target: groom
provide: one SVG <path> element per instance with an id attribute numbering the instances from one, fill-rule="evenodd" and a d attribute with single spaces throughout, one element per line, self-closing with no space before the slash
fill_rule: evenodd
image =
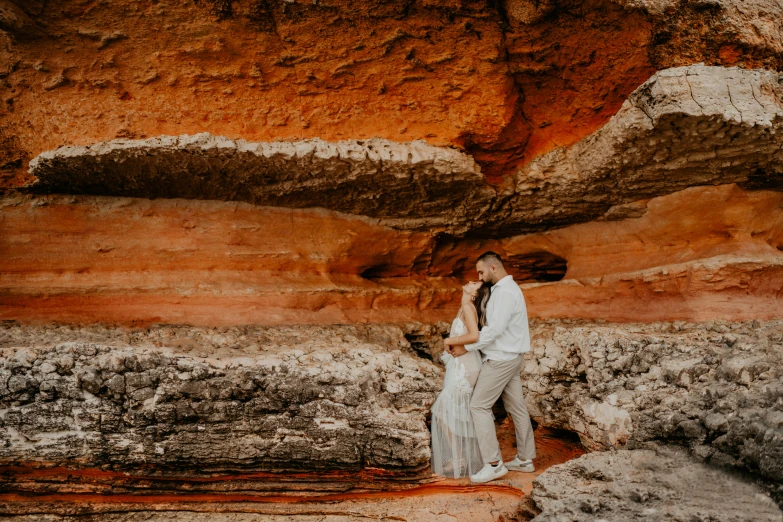
<path id="1" fill-rule="evenodd" d="M 534 472 L 532 460 L 535 456 L 534 435 L 523 395 L 520 373 L 524 358 L 523 353 L 530 351 L 530 339 L 525 300 L 519 287 L 505 270 L 500 255 L 489 251 L 479 256 L 476 266 L 480 281 L 493 284 L 487 308 L 487 325 L 480 331 L 478 342 L 463 347 L 455 346 L 451 349 L 452 355 L 459 356 L 469 351 L 480 350 L 483 362 L 479 376 L 473 392 L 470 408 L 484 466 L 479 472 L 469 478 L 475 483 L 484 483 L 502 477 L 510 470 Z M 492 407 L 501 395 L 506 410 L 514 422 L 517 446 L 517 455 L 512 461 L 504 463 L 501 456 L 492 415 Z"/>

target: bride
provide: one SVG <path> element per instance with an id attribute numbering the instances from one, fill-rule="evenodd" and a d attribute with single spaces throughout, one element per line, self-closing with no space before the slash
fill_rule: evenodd
<path id="1" fill-rule="evenodd" d="M 478 378 L 482 362 L 479 352 L 470 351 L 456 358 L 445 351 L 441 356 L 446 368 L 443 389 L 432 408 L 432 470 L 435 474 L 453 478 L 459 478 L 476 474 L 484 465 L 481 456 L 469 408 L 472 392 Z M 447 351 L 452 346 L 469 344 L 478 341 L 480 327 L 486 326 L 486 307 L 489 299 L 491 284 L 476 282 L 471 282 L 463 286 L 462 304 L 459 312 L 452 324 L 449 338 L 443 340 Z"/>

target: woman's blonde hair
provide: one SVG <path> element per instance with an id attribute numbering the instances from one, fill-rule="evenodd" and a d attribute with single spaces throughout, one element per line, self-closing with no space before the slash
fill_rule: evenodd
<path id="1" fill-rule="evenodd" d="M 481 285 L 477 292 L 477 295 L 474 301 L 477 313 L 478 325 L 480 329 L 487 325 L 486 316 L 487 307 L 491 292 L 492 284 L 486 282 Z"/>

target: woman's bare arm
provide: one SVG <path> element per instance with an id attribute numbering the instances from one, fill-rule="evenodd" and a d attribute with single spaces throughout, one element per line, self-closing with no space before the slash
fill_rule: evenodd
<path id="1" fill-rule="evenodd" d="M 479 338 L 479 332 L 476 308 L 470 303 L 463 305 L 463 321 L 468 330 L 468 333 L 457 337 L 450 337 L 444 340 L 444 345 L 449 346 L 454 346 L 475 343 Z"/>
<path id="2" fill-rule="evenodd" d="M 468 330 L 468 333 L 458 337 L 461 345 L 476 343 L 479 339 L 479 333 L 477 312 L 475 306 L 470 303 L 463 305 L 464 322 Z"/>

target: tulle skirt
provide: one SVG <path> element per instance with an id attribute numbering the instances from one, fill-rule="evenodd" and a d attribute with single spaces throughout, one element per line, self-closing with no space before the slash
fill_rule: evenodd
<path id="1" fill-rule="evenodd" d="M 470 412 L 470 400 L 481 366 L 481 358 L 478 352 L 473 351 L 456 358 L 444 352 L 442 359 L 446 366 L 446 372 L 443 389 L 432 408 L 432 470 L 435 474 L 451 478 L 461 478 L 477 473 L 483 466 L 481 455 Z"/>

